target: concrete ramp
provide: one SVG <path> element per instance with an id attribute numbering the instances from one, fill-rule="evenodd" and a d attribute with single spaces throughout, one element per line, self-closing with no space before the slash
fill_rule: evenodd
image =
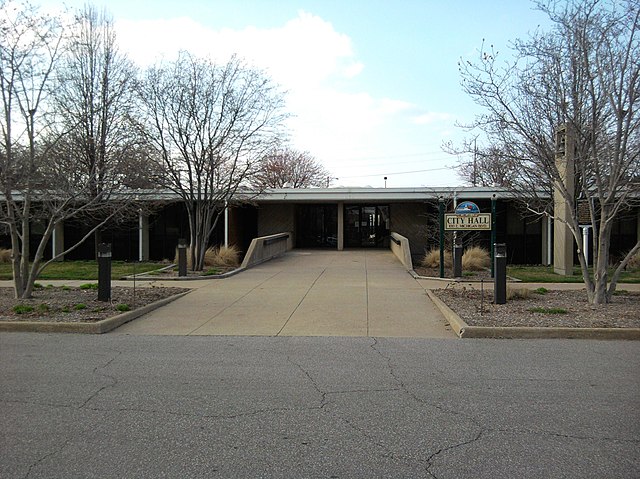
<path id="1" fill-rule="evenodd" d="M 294 250 L 282 256 L 224 280 L 211 280 L 187 296 L 118 329 L 113 334 L 223 335 L 298 336 L 356 336 L 389 337 L 455 338 L 445 319 L 431 302 L 422 286 L 408 274 L 405 268 L 389 250 L 357 250 L 337 251 L 315 250 Z"/>

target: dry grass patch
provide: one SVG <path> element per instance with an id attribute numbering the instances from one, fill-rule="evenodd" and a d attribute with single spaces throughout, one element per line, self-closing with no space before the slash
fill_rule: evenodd
<path id="1" fill-rule="evenodd" d="M 204 267 L 235 267 L 239 266 L 240 252 L 236 246 L 233 245 L 228 247 L 222 246 L 216 246 L 208 248 L 205 252 L 204 263 Z M 187 258 L 187 268 L 192 269 L 191 254 L 191 248 L 189 247 L 186 252 Z M 173 263 L 178 264 L 178 252 L 177 247 Z"/>
<path id="2" fill-rule="evenodd" d="M 462 267 L 464 271 L 480 271 L 489 267 L 490 265 L 490 257 L 489 253 L 486 249 L 476 246 L 465 249 L 462 258 Z"/>
<path id="3" fill-rule="evenodd" d="M 1 248 L 0 249 L 0 263 L 10 263 L 11 261 L 11 249 Z"/>
<path id="4" fill-rule="evenodd" d="M 507 300 L 528 299 L 532 297 L 532 291 L 526 288 L 517 288 L 507 287 Z"/>
<path id="5" fill-rule="evenodd" d="M 434 248 L 426 252 L 420 263 L 420 265 L 426 268 L 439 268 L 440 264 L 440 253 L 439 249 Z M 452 255 L 451 251 L 444 251 L 444 260 L 445 268 L 451 268 L 453 263 Z"/>
<path id="6" fill-rule="evenodd" d="M 240 253 L 238 249 L 234 244 L 228 247 L 224 246 L 218 246 L 209 248 L 205 253 L 205 259 L 204 261 L 206 266 L 233 267 L 239 266 Z"/>

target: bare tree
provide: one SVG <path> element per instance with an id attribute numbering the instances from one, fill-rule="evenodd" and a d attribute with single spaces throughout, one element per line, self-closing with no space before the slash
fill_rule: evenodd
<path id="1" fill-rule="evenodd" d="M 183 52 L 175 62 L 149 69 L 140 93 L 147 111 L 151 140 L 157 149 L 162 162 L 165 184 L 182 198 L 188 216 L 193 270 L 203 270 L 204 256 L 211 235 L 226 203 L 241 186 L 247 185 L 249 178 L 256 172 L 260 159 L 275 145 L 284 116 L 282 112 L 283 100 L 279 91 L 264 74 L 246 66 L 235 57 L 224 65 L 216 65 L 210 61 L 197 58 Z"/>
<path id="2" fill-rule="evenodd" d="M 445 145 L 445 151 L 457 155 L 463 155 L 458 162 L 457 173 L 462 180 L 473 186 L 490 187 L 511 188 L 516 186 L 514 182 L 518 179 L 518 173 L 519 159 L 509 157 L 494 144 L 484 148 L 478 148 L 475 140 L 471 142 L 465 142 L 461 148 L 450 144 Z"/>
<path id="3" fill-rule="evenodd" d="M 0 142 L 0 186 L 2 197 L 0 220 L 7 228 L 11 238 L 14 286 L 16 298 L 27 298 L 31 296 L 35 280 L 50 261 L 43 261 L 45 249 L 55 227 L 59 222 L 104 207 L 102 196 L 90 196 L 90 182 L 85 174 L 62 167 L 55 157 L 49 155 L 59 136 L 53 126 L 51 92 L 52 79 L 63 52 L 65 30 L 59 18 L 42 14 L 34 7 L 13 1 L 3 1 L 0 5 L 0 128 L 2 135 Z M 30 251 L 31 226 L 40 225 L 42 232 L 35 252 Z M 104 217 L 104 223 L 118 210 L 118 198 L 107 204 L 112 213 Z M 93 233 L 93 228 L 84 238 L 56 256 L 52 260 L 74 249 Z"/>
<path id="4" fill-rule="evenodd" d="M 151 187 L 149 176 L 151 162 L 148 157 L 149 148 L 141 131 L 136 105 L 135 85 L 137 73 L 136 68 L 118 48 L 113 23 L 105 12 L 99 12 L 92 6 L 87 6 L 77 13 L 66 52 L 57 71 L 54 93 L 57 124 L 60 133 L 51 149 L 50 158 L 54 157 L 62 169 L 84 177 L 89 186 L 90 197 L 110 201 L 113 192 L 122 186 L 135 187 Z M 96 247 L 100 240 L 99 229 L 95 233 Z M 87 221 L 99 222 L 103 219 L 98 217 Z"/>
<path id="5" fill-rule="evenodd" d="M 285 187 L 298 188 L 319 187 L 327 185 L 328 180 L 331 176 L 327 170 L 308 152 L 302 152 L 287 148 L 273 150 L 263 158 L 258 172 L 252 180 L 254 186 L 269 188 L 281 188 Z"/>
<path id="6" fill-rule="evenodd" d="M 514 43 L 515 61 L 501 64 L 493 47 L 482 50 L 480 58 L 474 62 L 460 62 L 463 88 L 485 111 L 472 126 L 483 131 L 490 143 L 506 157 L 518 160 L 512 183 L 523 199 L 535 197 L 535 192 L 553 185 L 558 188 L 571 213 L 568 224 L 578 248 L 581 270 L 590 303 L 600 304 L 610 301 L 620 274 L 629 260 L 640 248 L 640 241 L 618 265 L 609 278 L 610 244 L 613 222 L 640 192 L 638 180 L 640 141 L 638 105 L 640 98 L 640 44 L 638 40 L 639 8 L 635 0 L 571 0 L 567 2 L 548 1 L 536 4 L 553 22 L 552 30 L 536 32 L 531 38 Z M 575 135 L 575 193 L 564 181 L 564 170 L 556 162 L 555 130 L 562 124 Z M 595 240 L 593 276 L 589 271 L 581 245 L 581 235 L 576 203 L 579 197 L 588 203 Z M 537 209 L 539 204 L 530 203 L 530 208 Z"/>

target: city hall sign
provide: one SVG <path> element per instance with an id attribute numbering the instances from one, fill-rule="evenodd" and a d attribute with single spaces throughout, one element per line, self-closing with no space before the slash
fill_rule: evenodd
<path id="1" fill-rule="evenodd" d="M 492 223 L 491 220 L 491 213 L 481 213 L 478 207 L 475 203 L 468 201 L 464 201 L 457 206 L 454 213 L 445 214 L 445 230 L 461 230 L 465 231 L 476 230 L 491 230 Z"/>

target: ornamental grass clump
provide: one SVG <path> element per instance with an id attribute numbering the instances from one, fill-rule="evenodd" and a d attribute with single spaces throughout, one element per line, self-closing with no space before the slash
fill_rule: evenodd
<path id="1" fill-rule="evenodd" d="M 205 266 L 233 267 L 237 267 L 239 264 L 240 253 L 238 249 L 235 245 L 229 246 L 217 246 L 206 249 L 204 261 Z"/>
<path id="2" fill-rule="evenodd" d="M 0 249 L 0 263 L 10 263 L 11 261 L 11 249 L 1 248 Z"/>
<path id="3" fill-rule="evenodd" d="M 438 248 L 434 248 L 426 252 L 420 263 L 422 267 L 429 268 L 438 268 L 440 265 L 440 252 Z M 444 251 L 444 262 L 445 268 L 451 268 L 453 263 L 452 255 L 451 251 Z"/>
<path id="4" fill-rule="evenodd" d="M 466 271 L 480 271 L 490 267 L 490 256 L 487 250 L 478 246 L 473 246 L 465 250 L 462 257 L 462 268 Z"/>

